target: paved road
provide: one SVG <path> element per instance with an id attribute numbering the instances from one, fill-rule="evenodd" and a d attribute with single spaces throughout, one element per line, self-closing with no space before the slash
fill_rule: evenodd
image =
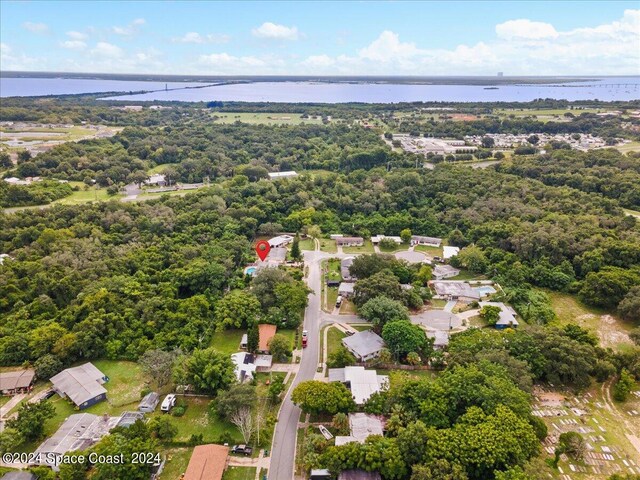
<path id="1" fill-rule="evenodd" d="M 313 292 L 309 297 L 309 303 L 305 313 L 304 327 L 308 332 L 308 345 L 302 356 L 299 370 L 284 400 L 279 413 L 273 440 L 270 467 L 268 475 L 269 480 L 279 480 L 292 479 L 294 474 L 297 428 L 301 410 L 291 402 L 291 390 L 300 382 L 313 379 L 319 362 L 320 323 L 321 303 L 321 273 L 320 260 L 331 256 L 318 251 L 304 252 L 305 264 L 309 269 L 307 284 Z"/>

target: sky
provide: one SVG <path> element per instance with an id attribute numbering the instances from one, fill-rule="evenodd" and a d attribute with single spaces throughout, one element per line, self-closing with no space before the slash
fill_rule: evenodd
<path id="1" fill-rule="evenodd" d="M 155 1 L 0 1 L 0 70 L 119 73 L 147 73 L 189 75 L 493 75 L 501 71 L 506 75 L 640 75 L 640 1 L 424 1 L 221 2 Z"/>

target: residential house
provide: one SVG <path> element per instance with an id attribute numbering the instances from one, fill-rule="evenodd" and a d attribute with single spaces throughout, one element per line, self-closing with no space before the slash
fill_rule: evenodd
<path id="1" fill-rule="evenodd" d="M 32 473 L 24 470 L 19 471 L 11 471 L 4 474 L 0 479 L 1 480 L 37 480 L 37 476 Z"/>
<path id="2" fill-rule="evenodd" d="M 448 278 L 454 277 L 460 274 L 460 270 L 447 264 L 437 264 L 433 269 L 432 274 L 435 279 L 440 280 Z"/>
<path id="3" fill-rule="evenodd" d="M 379 244 L 381 240 L 391 240 L 395 242 L 396 244 L 400 244 L 403 242 L 402 241 L 401 237 L 397 236 L 376 235 L 371 237 L 371 242 L 375 245 Z"/>
<path id="4" fill-rule="evenodd" d="M 338 288 L 338 294 L 344 298 L 349 298 L 353 296 L 355 283 L 345 282 L 341 282 Z"/>
<path id="5" fill-rule="evenodd" d="M 333 477 L 328 469 L 312 469 L 310 473 L 310 480 L 331 480 Z"/>
<path id="6" fill-rule="evenodd" d="M 367 361 L 378 357 L 382 349 L 385 348 L 385 344 L 382 338 L 371 330 L 366 330 L 344 338 L 342 340 L 343 345 L 360 361 Z"/>
<path id="7" fill-rule="evenodd" d="M 82 365 L 64 370 L 50 379 L 53 384 L 53 388 L 61 397 L 67 397 L 81 410 L 106 399 L 106 390 L 102 385 L 108 381 L 108 377 L 95 367 L 92 363 L 89 362 Z"/>
<path id="8" fill-rule="evenodd" d="M 356 247 L 364 245 L 364 239 L 361 237 L 340 237 L 335 239 L 337 247 Z"/>
<path id="9" fill-rule="evenodd" d="M 443 246 L 443 258 L 446 260 L 458 255 L 460 249 L 459 247 L 451 246 Z"/>
<path id="10" fill-rule="evenodd" d="M 197 445 L 194 449 L 185 473 L 181 480 L 221 480 L 228 463 L 229 446 L 210 444 L 205 445 Z"/>
<path id="11" fill-rule="evenodd" d="M 284 171 L 280 172 L 272 172 L 268 173 L 269 178 L 272 180 L 286 178 L 290 178 L 298 176 L 297 172 L 293 171 Z"/>
<path id="12" fill-rule="evenodd" d="M 442 240 L 441 238 L 424 236 L 412 235 L 410 242 L 412 246 L 418 245 L 422 245 L 436 247 L 440 247 Z"/>
<path id="13" fill-rule="evenodd" d="M 506 305 L 502 302 L 479 302 L 480 308 L 487 306 L 492 306 L 500 308 L 499 318 L 495 325 L 496 330 L 497 329 L 515 328 L 520 324 L 516 318 L 516 312 L 510 307 Z"/>
<path id="14" fill-rule="evenodd" d="M 258 324 L 259 334 L 259 338 L 258 353 L 265 353 L 269 352 L 269 343 L 270 341 L 276 333 L 277 329 L 276 325 L 268 324 Z"/>
<path id="15" fill-rule="evenodd" d="M 267 371 L 271 368 L 273 359 L 271 355 L 260 354 L 256 355 L 246 352 L 239 352 L 231 355 L 231 359 L 235 366 L 235 372 L 236 378 L 239 383 L 243 383 L 246 381 L 251 381 L 254 377 L 255 372 L 260 372 Z"/>
<path id="16" fill-rule="evenodd" d="M 449 280 L 442 280 L 436 281 L 429 282 L 437 294 L 434 298 L 449 300 L 458 300 L 464 302 L 470 303 L 474 301 L 479 301 L 480 297 L 480 293 L 466 282 Z"/>
<path id="17" fill-rule="evenodd" d="M 445 350 L 449 343 L 449 333 L 446 331 L 437 330 L 435 331 L 427 331 L 426 333 L 427 337 L 434 339 L 434 343 L 433 346 L 435 350 Z"/>
<path id="18" fill-rule="evenodd" d="M 385 423 L 382 417 L 370 414 L 362 413 L 349 413 L 350 436 L 335 436 L 335 445 L 338 446 L 353 442 L 363 443 L 370 435 L 378 435 L 383 436 Z"/>
<path id="19" fill-rule="evenodd" d="M 293 236 L 287 235 L 279 235 L 281 236 L 274 237 L 268 240 L 269 245 L 273 250 L 273 248 L 284 247 L 293 242 L 294 238 Z"/>
<path id="20" fill-rule="evenodd" d="M 348 281 L 353 280 L 354 278 L 350 272 L 350 268 L 354 261 L 355 257 L 346 257 L 341 260 L 341 264 L 340 268 L 341 276 L 343 280 Z"/>
<path id="21" fill-rule="evenodd" d="M 28 393 L 31 389 L 35 376 L 35 371 L 32 369 L 25 369 L 6 372 L 0 372 L 0 394 L 5 395 L 13 395 L 23 393 Z"/>
<path id="22" fill-rule="evenodd" d="M 239 348 L 245 350 L 247 349 L 248 339 L 248 333 L 247 335 L 246 333 L 242 335 L 239 347 L 241 347 Z"/>
<path id="23" fill-rule="evenodd" d="M 377 375 L 376 370 L 367 370 L 361 366 L 349 366 L 342 368 L 328 369 L 330 382 L 339 382 L 344 384 L 351 390 L 356 405 L 362 405 L 370 398 L 373 393 L 379 392 L 387 389 L 389 385 L 389 378 L 385 375 Z"/>
<path id="24" fill-rule="evenodd" d="M 161 186 L 165 186 L 167 183 L 165 175 L 161 174 L 152 174 L 154 175 L 150 175 L 148 179 L 144 182 L 146 185 Z"/>

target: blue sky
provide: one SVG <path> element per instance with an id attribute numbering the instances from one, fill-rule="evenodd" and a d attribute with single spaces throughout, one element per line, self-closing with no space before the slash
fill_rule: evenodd
<path id="1" fill-rule="evenodd" d="M 154 1 L 136 2 L 1 1 L 0 6 L 1 70 L 200 74 L 228 74 L 491 75 L 504 70 L 505 75 L 640 74 L 640 2 L 590 1 L 402 2 L 216 2 Z"/>

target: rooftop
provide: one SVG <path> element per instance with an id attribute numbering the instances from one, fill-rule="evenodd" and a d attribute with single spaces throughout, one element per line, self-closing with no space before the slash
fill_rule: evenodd
<path id="1" fill-rule="evenodd" d="M 330 382 L 348 383 L 354 399 L 357 404 L 362 404 L 366 402 L 373 393 L 385 390 L 388 386 L 388 376 L 380 375 L 374 370 L 366 370 L 361 366 L 349 366 L 344 368 L 328 369 Z"/>
<path id="2" fill-rule="evenodd" d="M 268 174 L 271 179 L 278 178 L 290 177 L 297 176 L 297 172 L 293 171 L 284 171 L 280 172 L 272 172 L 268 173 Z"/>
<path id="3" fill-rule="evenodd" d="M 200 445 L 195 447 L 183 478 L 183 480 L 221 480 L 227 463 L 229 448 L 226 446 L 210 444 Z"/>
<path id="4" fill-rule="evenodd" d="M 448 259 L 452 257 L 457 255 L 459 253 L 460 249 L 459 247 L 449 246 L 443 246 L 443 257 L 444 259 Z"/>
<path id="5" fill-rule="evenodd" d="M 344 345 L 359 356 L 363 358 L 380 351 L 380 350 L 386 346 L 382 338 L 371 330 L 364 330 L 366 331 L 359 332 L 351 336 L 346 337 L 342 339 Z"/>
<path id="6" fill-rule="evenodd" d="M 258 350 L 263 351 L 268 351 L 269 349 L 268 345 L 270 340 L 276 333 L 277 329 L 276 325 L 268 324 L 259 324 L 258 329 L 259 327 L 259 345 Z"/>
<path id="7" fill-rule="evenodd" d="M 501 302 L 479 302 L 480 308 L 487 306 L 492 306 L 500 308 L 500 312 L 498 322 L 497 320 L 496 325 L 504 325 L 506 326 L 513 325 L 517 326 L 519 323 L 516 318 L 515 311 L 510 307 Z"/>
<path id="8" fill-rule="evenodd" d="M 23 370 L 19 370 L 0 373 L 0 391 L 17 389 L 30 387 L 36 372 L 32 369 L 25 369 Z"/>
<path id="9" fill-rule="evenodd" d="M 89 400 L 90 400 L 101 394 L 106 393 L 106 389 L 102 385 L 105 375 L 92 364 L 89 362 L 82 365 L 64 370 L 50 379 L 53 384 L 55 389 L 63 393 L 67 396 L 78 406 Z"/>
<path id="10" fill-rule="evenodd" d="M 435 290 L 437 295 L 444 296 L 461 297 L 478 300 L 480 299 L 480 293 L 474 289 L 466 282 L 449 280 L 449 281 L 442 280 L 440 281 L 433 281 L 431 283 Z"/>
<path id="11" fill-rule="evenodd" d="M 374 415 L 363 413 L 349 413 L 350 436 L 336 436 L 335 443 L 336 446 L 346 444 L 344 443 L 357 442 L 362 443 L 371 435 L 383 435 L 384 423 L 380 417 Z"/>

